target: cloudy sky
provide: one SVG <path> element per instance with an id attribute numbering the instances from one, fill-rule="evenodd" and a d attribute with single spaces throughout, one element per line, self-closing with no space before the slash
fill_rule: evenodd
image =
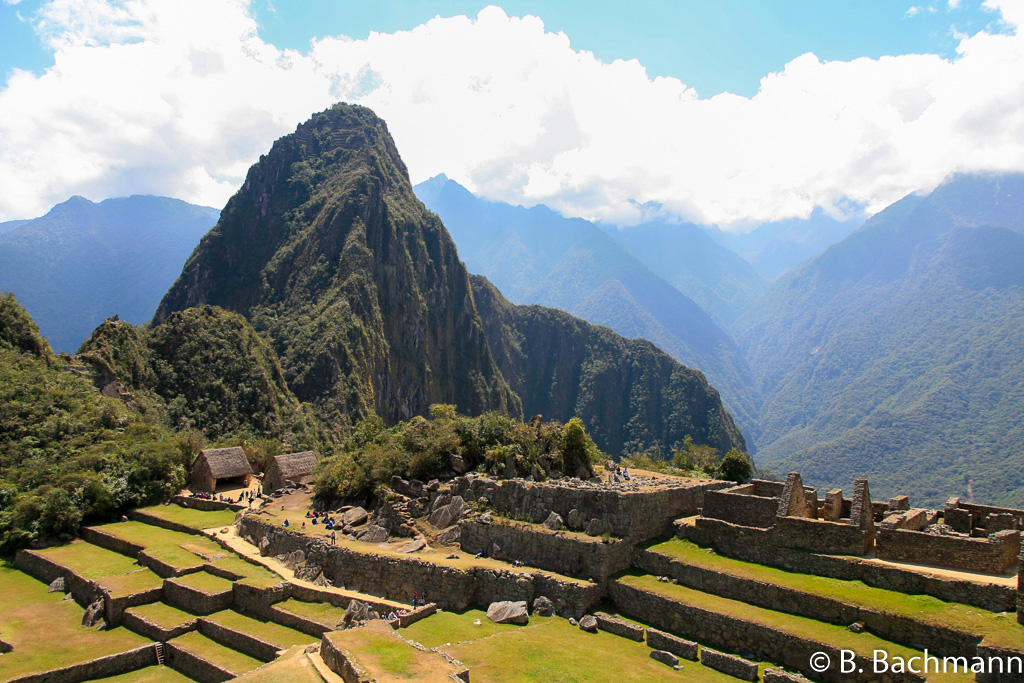
<path id="1" fill-rule="evenodd" d="M 38 216 L 75 193 L 95 200 L 130 194 L 160 194 L 218 207 L 238 188 L 248 167 L 279 137 L 336 100 L 366 104 L 386 119 L 415 183 L 442 172 L 488 198 L 530 205 L 544 202 L 565 214 L 627 224 L 639 220 L 642 203 L 687 220 L 742 230 L 762 221 L 807 215 L 817 206 L 835 214 L 856 205 L 871 213 L 913 190 L 930 189 L 953 171 L 1024 171 L 1024 0 L 841 0 L 541 1 L 519 0 L 491 5 L 458 0 L 0 0 L 0 220 Z"/>

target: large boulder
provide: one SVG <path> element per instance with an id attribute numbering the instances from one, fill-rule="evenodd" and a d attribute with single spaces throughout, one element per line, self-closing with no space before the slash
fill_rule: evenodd
<path id="1" fill-rule="evenodd" d="M 102 598 L 98 598 L 92 603 L 88 607 L 85 611 L 81 624 L 86 627 L 90 628 L 97 624 L 102 617 L 104 606 L 104 602 Z"/>
<path id="2" fill-rule="evenodd" d="M 553 531 L 556 531 L 562 528 L 563 524 L 563 520 L 561 516 L 552 511 L 542 525 Z"/>
<path id="3" fill-rule="evenodd" d="M 368 517 L 367 511 L 361 507 L 354 507 L 345 512 L 342 516 L 342 525 L 357 526 L 365 522 Z"/>
<path id="4" fill-rule="evenodd" d="M 607 531 L 607 526 L 604 521 L 594 518 L 588 523 L 585 532 L 589 536 L 599 536 Z"/>
<path id="5" fill-rule="evenodd" d="M 259 546 L 259 552 L 261 556 L 268 556 L 270 553 L 270 542 L 268 536 L 264 536 L 260 539 Z"/>
<path id="6" fill-rule="evenodd" d="M 341 624 L 346 628 L 350 628 L 358 626 L 375 619 L 379 619 L 379 616 L 368 604 L 358 600 L 352 600 L 346 609 L 345 615 Z"/>
<path id="7" fill-rule="evenodd" d="M 459 543 L 461 532 L 461 526 L 453 526 L 438 534 L 437 539 L 438 543 L 445 545 L 453 545 Z"/>
<path id="8" fill-rule="evenodd" d="M 533 614 L 538 616 L 549 617 L 554 615 L 555 611 L 555 607 L 553 602 L 545 596 L 540 596 L 533 601 Z"/>
<path id="9" fill-rule="evenodd" d="M 503 624 L 508 623 L 524 625 L 529 623 L 529 615 L 526 601 L 503 601 L 490 604 L 487 610 L 487 617 L 495 623 Z"/>
<path id="10" fill-rule="evenodd" d="M 598 625 L 597 619 L 592 615 L 586 615 L 579 621 L 579 629 L 590 632 L 596 632 Z"/>
<path id="11" fill-rule="evenodd" d="M 358 533 L 357 536 L 358 540 L 368 543 L 381 543 L 386 541 L 388 537 L 388 531 L 384 528 L 374 524 L 370 524 Z"/>
<path id="12" fill-rule="evenodd" d="M 462 496 L 452 496 L 447 504 L 440 506 L 435 505 L 435 508 L 428 518 L 428 522 L 437 528 L 441 529 L 446 528 L 457 522 L 462 516 L 465 510 L 465 504 Z M 447 498 L 447 496 L 443 496 L 438 499 Z"/>
<path id="13" fill-rule="evenodd" d="M 60 576 L 56 578 L 49 584 L 48 593 L 59 592 L 65 592 L 65 576 Z"/>
<path id="14" fill-rule="evenodd" d="M 672 667 L 675 667 L 679 666 L 679 659 L 673 654 L 669 652 L 661 650 L 651 650 L 649 656 L 653 659 Z"/>
<path id="15" fill-rule="evenodd" d="M 568 514 L 568 526 L 573 529 L 579 530 L 585 528 L 587 520 L 585 515 L 577 509 L 571 509 Z"/>

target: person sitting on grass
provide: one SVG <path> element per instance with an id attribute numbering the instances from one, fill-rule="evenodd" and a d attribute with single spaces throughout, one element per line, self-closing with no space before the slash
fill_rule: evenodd
<path id="1" fill-rule="evenodd" d="M 283 523 L 284 528 L 285 527 L 287 527 L 291 524 L 289 524 L 289 520 L 285 519 Z"/>

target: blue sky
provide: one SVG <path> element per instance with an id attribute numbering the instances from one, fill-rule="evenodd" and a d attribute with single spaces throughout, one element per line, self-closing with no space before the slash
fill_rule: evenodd
<path id="1" fill-rule="evenodd" d="M 815 207 L 837 215 L 851 205 L 877 210 L 910 191 L 929 189 L 953 171 L 1024 170 L 1024 39 L 1019 36 L 1024 0 L 936 0 L 930 3 L 853 0 L 531 1 L 483 2 L 407 0 L 0 0 L 0 185 L 0 220 L 32 216 L 75 193 L 96 199 L 133 193 L 162 194 L 218 206 L 240 185 L 246 170 L 270 144 L 319 109 L 339 100 L 369 105 L 388 122 L 415 182 L 443 172 L 485 197 L 524 204 L 546 203 L 566 214 L 622 223 L 636 221 L 636 204 L 659 204 L 676 217 L 743 230 L 761 221 L 808 215 Z"/>

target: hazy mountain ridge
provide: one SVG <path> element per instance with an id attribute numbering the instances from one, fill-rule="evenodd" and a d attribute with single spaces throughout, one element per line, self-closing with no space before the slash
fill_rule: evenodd
<path id="1" fill-rule="evenodd" d="M 56 351 L 74 352 L 91 331 L 106 318 L 115 314 L 137 325 L 150 318 L 160 297 L 173 282 L 185 260 L 202 235 L 216 222 L 219 211 L 164 197 L 134 196 L 95 203 L 81 197 L 73 197 L 37 219 L 9 222 L 0 227 L 0 290 L 13 291 L 35 320 Z"/>
<path id="2" fill-rule="evenodd" d="M 1024 416 L 1024 354 L 1020 328 L 1024 307 L 1024 175 L 997 177 L 963 176 L 952 179 L 927 196 L 909 196 L 870 219 L 862 228 L 812 261 L 780 279 L 760 303 L 736 324 L 765 396 L 762 449 L 758 461 L 771 468 L 801 468 L 808 480 L 824 485 L 845 485 L 854 476 L 869 475 L 881 495 L 905 490 L 932 504 L 953 492 L 1018 505 L 1024 502 L 1024 483 L 1019 452 Z"/>

